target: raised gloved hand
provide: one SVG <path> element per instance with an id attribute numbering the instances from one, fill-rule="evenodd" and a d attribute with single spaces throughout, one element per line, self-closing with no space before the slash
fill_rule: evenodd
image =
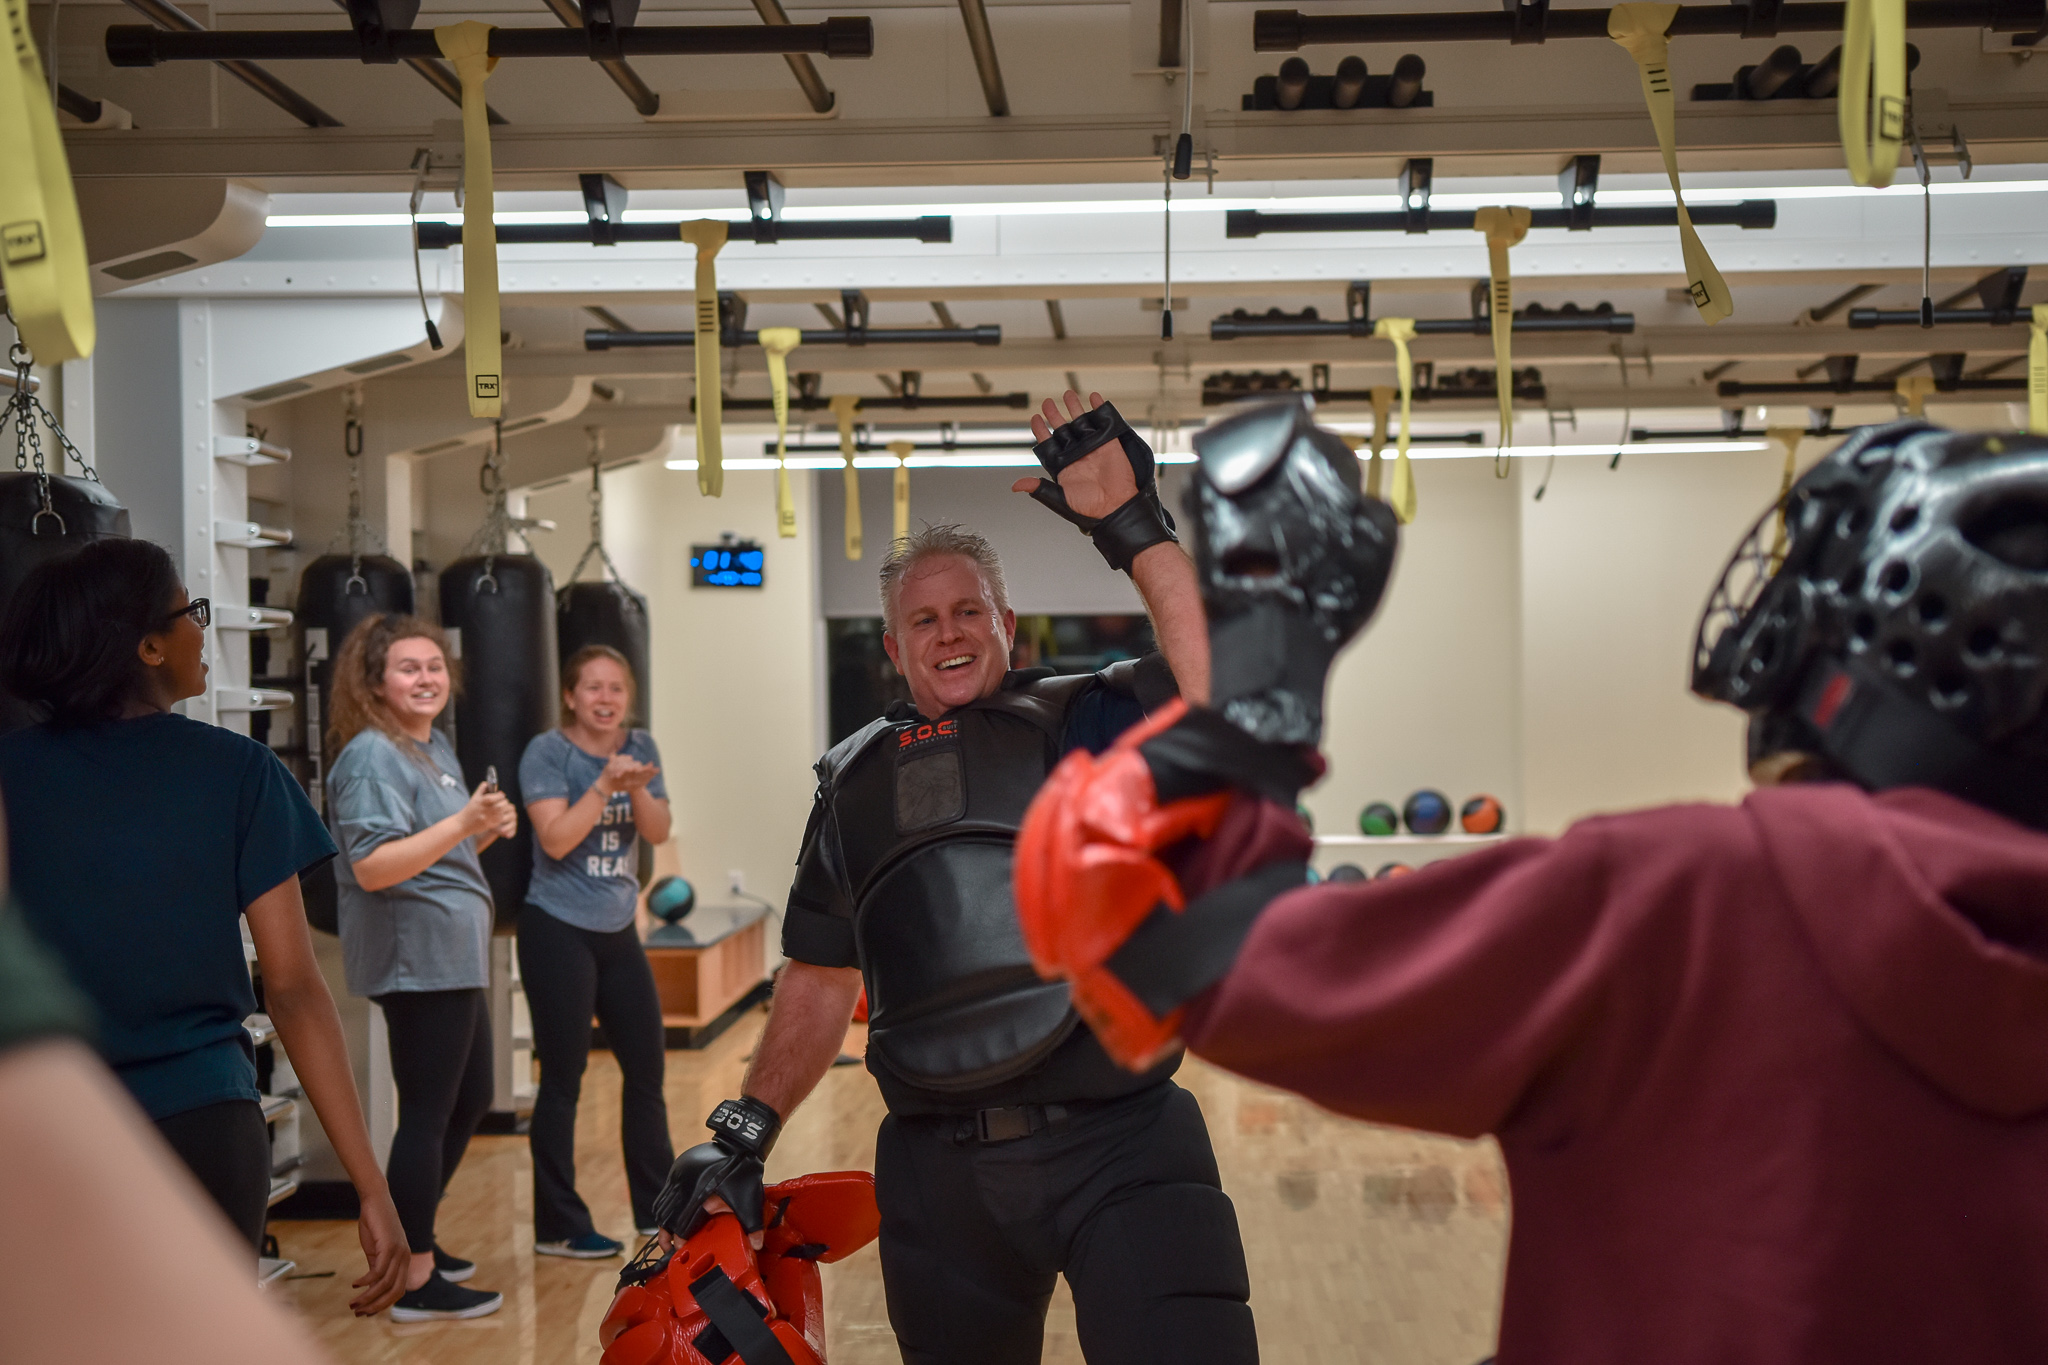
<path id="1" fill-rule="evenodd" d="M 1153 545 L 1177 540 L 1173 520 L 1159 499 L 1153 452 L 1110 403 L 1094 393 L 1085 412 L 1078 393 L 1070 390 L 1065 394 L 1066 421 L 1051 399 L 1045 402 L 1043 415 L 1032 417 L 1033 433 L 1039 438 L 1033 452 L 1052 478 L 1017 481 L 1013 491 L 1024 491 L 1088 534 L 1112 568 L 1127 572 L 1138 554 Z M 1087 468 L 1064 480 L 1061 475 L 1113 444 L 1120 446 L 1129 475 L 1109 461 L 1098 472 Z"/>
<path id="2" fill-rule="evenodd" d="M 1275 896 L 1304 882 L 1311 839 L 1294 812 L 1296 795 L 1322 771 L 1317 753 L 1327 670 L 1337 651 L 1371 618 L 1391 571 L 1398 533 L 1391 508 L 1361 492 L 1356 459 L 1338 438 L 1313 426 L 1308 404 L 1296 400 L 1254 409 L 1195 438 L 1200 464 L 1188 504 L 1195 521 L 1195 560 L 1210 624 L 1214 709 L 1187 711 L 1178 702 L 1127 733 L 1099 758 L 1078 750 L 1061 762 L 1027 813 L 1017 846 L 1014 888 L 1025 942 L 1041 974 L 1070 981 L 1076 1006 L 1116 1061 L 1141 1070 L 1175 1043 L 1184 1002 L 1222 979 L 1256 917 Z M 1190 838 L 1208 842 L 1191 853 L 1181 845 Z"/>
<path id="3" fill-rule="evenodd" d="M 728 1206 L 749 1234 L 762 1232 L 764 1162 L 780 1132 L 781 1120 L 772 1108 L 760 1100 L 745 1096 L 718 1104 L 706 1122 L 714 1138 L 680 1153 L 671 1168 L 665 1186 L 654 1202 L 658 1225 L 679 1239 L 689 1239 L 710 1215 L 703 1205 L 715 1196 Z"/>

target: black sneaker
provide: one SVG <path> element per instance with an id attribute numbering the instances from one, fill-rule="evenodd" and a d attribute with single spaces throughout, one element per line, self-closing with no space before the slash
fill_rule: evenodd
<path id="1" fill-rule="evenodd" d="M 502 1295 L 496 1292 L 472 1290 L 451 1283 L 436 1272 L 420 1288 L 409 1291 L 392 1306 L 390 1313 L 394 1322 L 408 1322 L 478 1318 L 494 1313 L 502 1306 Z"/>
<path id="2" fill-rule="evenodd" d="M 475 1263 L 455 1256 L 445 1251 L 436 1242 L 432 1251 L 435 1269 L 441 1277 L 452 1283 L 460 1283 L 472 1277 L 475 1272 Z"/>
<path id="3" fill-rule="evenodd" d="M 621 1255 L 625 1249 L 623 1243 L 592 1230 L 572 1239 L 535 1243 L 536 1254 L 581 1259 L 602 1259 Z"/>

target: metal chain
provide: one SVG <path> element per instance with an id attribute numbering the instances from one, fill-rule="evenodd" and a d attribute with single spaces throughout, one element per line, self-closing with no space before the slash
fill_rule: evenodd
<path id="1" fill-rule="evenodd" d="M 565 581 L 575 583 L 594 554 L 613 580 L 623 584 L 623 576 L 611 560 L 603 542 L 603 493 L 601 479 L 601 463 L 603 447 L 603 431 L 599 426 L 585 428 L 589 438 L 589 461 L 591 484 L 587 499 L 591 509 L 590 524 L 590 542 Z"/>
<path id="2" fill-rule="evenodd" d="M 31 391 L 33 358 L 29 349 L 17 339 L 10 347 L 8 359 L 14 370 L 15 389 L 0 412 L 0 426 L 12 421 L 15 429 L 17 472 L 27 472 L 32 468 L 38 480 L 38 509 L 31 517 L 30 534 L 38 537 L 44 517 L 55 521 L 59 538 L 68 533 L 67 523 L 55 509 L 50 490 L 50 474 L 37 424 L 45 425 L 90 482 L 100 482 L 97 472 L 68 437 L 53 412 Z"/>
<path id="3" fill-rule="evenodd" d="M 361 571 L 363 554 L 364 530 L 362 503 L 362 471 L 363 431 L 360 421 L 360 396 L 353 389 L 346 394 L 343 447 L 349 470 L 348 517 L 347 529 L 351 560 L 351 573 L 344 586 L 344 595 L 369 594 L 369 586 Z"/>
<path id="4" fill-rule="evenodd" d="M 479 468 L 478 487 L 489 503 L 485 519 L 470 544 L 470 549 L 483 555 L 485 561 L 482 573 L 475 584 L 475 591 L 498 591 L 494 570 L 495 558 L 509 553 L 510 520 L 507 506 L 508 492 L 503 470 L 502 419 L 493 423 L 493 436 Z"/>

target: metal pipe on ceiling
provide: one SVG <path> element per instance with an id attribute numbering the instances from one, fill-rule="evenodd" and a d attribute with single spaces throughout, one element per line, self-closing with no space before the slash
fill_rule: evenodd
<path id="1" fill-rule="evenodd" d="M 1374 319 L 1271 318 L 1226 316 L 1212 321 L 1209 339 L 1218 341 L 1265 337 L 1336 336 L 1371 338 L 1374 334 Z M 1633 333 L 1636 327 L 1633 312 L 1516 313 L 1511 328 L 1515 334 L 1576 332 Z M 1415 335 L 1488 335 L 1491 330 L 1491 318 L 1414 319 Z"/>
<path id="2" fill-rule="evenodd" d="M 433 58 L 408 58 L 403 62 L 438 92 L 459 108 L 461 103 L 461 92 L 459 80 L 444 62 Z M 506 125 L 509 121 L 487 104 L 486 109 L 488 123 L 497 126 Z M 336 5 L 346 11 L 348 7 L 348 0 L 335 0 Z"/>
<path id="3" fill-rule="evenodd" d="M 894 220 L 868 219 L 799 221 L 775 220 L 772 230 L 774 240 L 914 240 L 926 243 L 949 243 L 952 239 L 952 221 L 949 215 L 929 215 L 913 219 Z M 495 239 L 500 245 L 593 244 L 593 227 L 588 223 L 504 223 L 495 226 Z M 606 225 L 612 243 L 679 243 L 679 221 L 646 223 L 622 223 Z M 461 244 L 461 224 L 423 221 L 417 224 L 418 243 L 422 250 L 443 249 Z M 736 220 L 729 224 L 728 242 L 751 242 L 757 240 L 758 224 L 753 220 Z"/>
<path id="4" fill-rule="evenodd" d="M 897 395 L 889 398 L 861 397 L 861 410 L 878 409 L 899 410 L 977 408 L 1023 409 L 1032 406 L 1031 394 L 1017 393 L 962 396 Z M 725 411 L 773 411 L 773 398 L 741 398 L 725 397 L 721 404 Z M 788 399 L 788 410 L 794 412 L 822 412 L 831 410 L 830 399 L 823 397 L 806 397 L 792 393 Z M 829 448 L 835 451 L 839 449 L 836 443 Z M 799 447 L 793 445 L 789 448 L 795 452 Z"/>
<path id="5" fill-rule="evenodd" d="M 641 116 L 650 117 L 659 111 L 659 97 L 623 59 L 601 58 L 598 62 Z M 544 0 L 548 7 L 565 27 L 575 29 L 584 28 L 583 14 L 574 0 Z"/>
<path id="6" fill-rule="evenodd" d="M 993 116 L 1007 116 L 1010 110 L 992 34 L 983 0 L 959 0 L 959 5 L 989 112 Z"/>
<path id="7" fill-rule="evenodd" d="M 832 111 L 835 103 L 835 94 L 826 87 L 809 57 L 798 53 L 785 53 L 785 59 L 793 75 L 814 111 L 821 114 Z M 779 0 L 752 0 L 765 25 L 787 26 L 791 23 Z"/>
<path id="8" fill-rule="evenodd" d="M 352 30 L 308 30 L 166 31 L 138 25 L 109 26 L 104 45 L 114 66 L 146 67 L 169 61 L 196 60 L 245 63 L 252 60 L 365 61 L 363 48 Z M 620 56 L 778 55 L 793 52 L 821 53 L 832 58 L 866 58 L 873 54 L 873 28 L 871 19 L 834 17 L 820 23 L 774 27 L 750 25 L 665 25 L 615 30 Z M 591 39 L 585 30 L 498 28 L 489 34 L 489 55 L 499 58 L 593 58 Z M 439 56 L 438 42 L 431 30 L 406 30 L 389 34 L 389 50 L 399 59 Z M 164 0 L 127 0 L 147 14 L 159 6 L 170 9 Z"/>
<path id="9" fill-rule="evenodd" d="M 992 346 L 1001 344 L 1001 327 L 995 324 L 953 329 L 921 328 L 803 329 L 800 345 L 859 345 L 897 343 L 938 343 Z M 623 332 L 590 328 L 583 333 L 586 351 L 667 347 L 694 347 L 695 333 L 690 331 L 635 331 Z M 758 345 L 758 329 L 724 333 L 721 346 Z"/>
<path id="10" fill-rule="evenodd" d="M 1723 381 L 1717 386 L 1718 397 L 1729 397 L 1814 394 L 1896 393 L 1896 380 L 1851 380 L 1845 385 L 1828 382 L 1761 382 Z M 1959 393 L 2003 393 L 2026 392 L 2026 380 L 1969 379 L 1944 380 L 1937 378 L 1936 393 L 1943 395 Z"/>
<path id="11" fill-rule="evenodd" d="M 1274 213 L 1257 210 L 1230 210 L 1225 213 L 1227 238 L 1252 238 L 1267 233 L 1370 232 L 1410 232 L 1417 218 L 1406 210 L 1345 213 Z M 1773 200 L 1747 200 L 1731 205 L 1709 204 L 1688 208 L 1695 226 L 1736 226 L 1750 230 L 1776 227 L 1777 203 Z M 1672 227 L 1678 222 L 1676 205 L 1669 207 L 1645 206 L 1595 207 L 1591 213 L 1591 228 Z M 1477 210 L 1423 209 L 1424 230 L 1472 230 Z M 1532 229 L 1568 229 L 1584 219 L 1579 211 L 1563 207 L 1531 209 Z"/>
<path id="12" fill-rule="evenodd" d="M 308 127 L 342 127 L 341 122 L 265 70 L 245 60 L 217 60 L 218 65 L 262 96 Z M 132 28 L 143 34 L 160 34 L 165 38 L 199 35 L 209 38 L 219 37 L 168 0 L 126 0 L 129 5 L 160 27 L 154 29 L 143 26 L 113 26 L 109 31 Z"/>
<path id="13" fill-rule="evenodd" d="M 1205 388 L 1200 396 L 1203 407 L 1221 406 L 1246 401 L 1278 399 L 1301 394 L 1312 396 L 1319 405 L 1365 403 L 1373 402 L 1373 389 L 1345 390 L 1281 389 L 1235 391 Z M 1494 401 L 1497 391 L 1493 386 L 1469 388 L 1436 388 L 1417 385 L 1412 391 L 1411 399 L 1417 403 L 1441 399 Z M 1516 400 L 1542 402 L 1547 398 L 1547 387 L 1541 384 L 1516 383 L 1511 390 Z"/>
<path id="14" fill-rule="evenodd" d="M 1495 10 L 1464 13 L 1351 14 L 1305 14 L 1295 10 L 1260 10 L 1254 16 L 1253 46 L 1258 52 L 1290 52 L 1309 45 L 1348 45 L 1475 41 L 1538 43 L 1551 39 L 1608 38 L 1609 8 L 1551 9 L 1546 5 L 1510 6 Z M 1787 3 L 1780 5 L 1736 3 L 1682 6 L 1672 20 L 1668 36 L 1723 35 L 1764 38 L 1792 32 L 1841 32 L 1847 8 L 1843 3 Z M 2003 32 L 2032 32 L 2048 25 L 2048 4 L 2041 0 L 1908 0 L 1905 9 L 1908 28 L 1987 28 Z"/>

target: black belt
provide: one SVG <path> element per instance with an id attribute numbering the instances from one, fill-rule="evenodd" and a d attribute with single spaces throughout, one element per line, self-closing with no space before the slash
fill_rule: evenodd
<path id="1" fill-rule="evenodd" d="M 1072 1112 L 1068 1106 L 1060 1104 L 1027 1104 L 1015 1106 L 980 1109 L 961 1123 L 956 1142 L 1002 1143 L 1021 1139 L 1045 1131 L 1058 1133 L 1066 1130 Z"/>

